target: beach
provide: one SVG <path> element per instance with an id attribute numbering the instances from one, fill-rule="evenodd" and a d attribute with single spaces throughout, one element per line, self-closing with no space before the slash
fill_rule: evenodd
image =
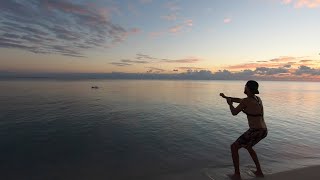
<path id="1" fill-rule="evenodd" d="M 320 179 L 320 165 L 316 165 L 318 166 L 312 166 L 301 168 L 276 173 L 272 174 L 265 174 L 265 178 L 251 177 L 246 174 L 242 175 L 242 180 L 315 180 Z M 197 172 L 193 171 L 192 171 L 184 173 L 167 176 L 163 176 L 158 178 L 154 178 L 157 180 L 182 180 L 180 179 L 187 180 L 225 180 L 229 179 L 227 175 L 227 174 L 223 177 L 216 177 L 211 174 L 215 174 L 213 173 L 209 173 L 206 171 L 199 171 Z M 210 171 L 214 171 L 212 168 Z"/>
<path id="2" fill-rule="evenodd" d="M 315 180 L 320 179 L 320 165 L 316 166 L 307 167 L 299 169 L 291 170 L 283 172 L 267 175 L 263 179 L 268 180 L 303 180 Z M 253 178 L 256 179 L 261 179 L 263 178 Z"/>

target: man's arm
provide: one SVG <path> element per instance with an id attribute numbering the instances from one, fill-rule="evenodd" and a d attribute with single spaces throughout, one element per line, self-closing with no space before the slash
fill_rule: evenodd
<path id="1" fill-rule="evenodd" d="M 240 103 L 243 99 L 242 98 L 228 97 L 231 98 L 232 102 Z"/>
<path id="2" fill-rule="evenodd" d="M 221 96 L 226 99 L 229 98 L 231 98 L 232 103 L 233 102 L 240 103 L 243 99 L 242 98 L 230 97 L 226 96 L 222 93 L 220 93 L 220 97 Z"/>
<path id="3" fill-rule="evenodd" d="M 227 99 L 228 105 L 229 103 L 230 110 L 233 116 L 237 115 L 237 114 L 243 110 L 246 106 L 245 104 L 245 100 L 241 100 L 240 104 L 235 108 L 232 103 L 231 99 Z"/>

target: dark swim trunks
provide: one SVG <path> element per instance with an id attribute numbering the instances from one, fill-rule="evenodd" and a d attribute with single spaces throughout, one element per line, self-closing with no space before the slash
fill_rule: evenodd
<path id="1" fill-rule="evenodd" d="M 251 146 L 252 147 L 256 144 L 261 140 L 266 137 L 268 133 L 267 129 L 256 129 L 250 128 L 250 129 L 243 133 L 236 141 L 240 146 L 245 147 Z"/>

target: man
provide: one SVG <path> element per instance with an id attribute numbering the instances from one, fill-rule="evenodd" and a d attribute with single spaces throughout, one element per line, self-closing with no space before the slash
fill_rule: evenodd
<path id="1" fill-rule="evenodd" d="M 239 157 L 238 150 L 243 147 L 243 148 L 247 149 L 255 164 L 257 169 L 258 170 L 254 172 L 257 177 L 262 177 L 264 176 L 262 172 L 260 164 L 256 153 L 253 149 L 254 145 L 267 136 L 268 130 L 267 132 L 267 127 L 264 120 L 264 116 L 263 105 L 261 99 L 255 94 L 259 94 L 258 89 L 259 85 L 256 81 L 250 80 L 245 84 L 244 93 L 248 96 L 244 99 L 229 97 L 226 96 L 222 93 L 219 95 L 227 99 L 232 115 L 237 115 L 240 111 L 244 112 L 247 116 L 249 127 L 249 129 L 240 136 L 231 146 L 232 158 L 235 171 L 233 175 L 230 175 L 231 179 L 241 179 L 240 171 L 239 166 Z M 233 102 L 240 103 L 236 108 L 233 106 Z"/>

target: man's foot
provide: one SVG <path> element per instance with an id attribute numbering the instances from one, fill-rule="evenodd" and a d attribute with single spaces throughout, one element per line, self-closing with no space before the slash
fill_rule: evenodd
<path id="1" fill-rule="evenodd" d="M 239 174 L 234 173 L 236 174 L 228 174 L 228 177 L 232 180 L 242 180 L 241 177 L 241 175 Z"/>
<path id="2" fill-rule="evenodd" d="M 263 175 L 262 171 L 257 171 L 259 170 L 255 171 L 251 171 L 255 174 L 256 177 L 264 177 L 264 173 Z"/>

